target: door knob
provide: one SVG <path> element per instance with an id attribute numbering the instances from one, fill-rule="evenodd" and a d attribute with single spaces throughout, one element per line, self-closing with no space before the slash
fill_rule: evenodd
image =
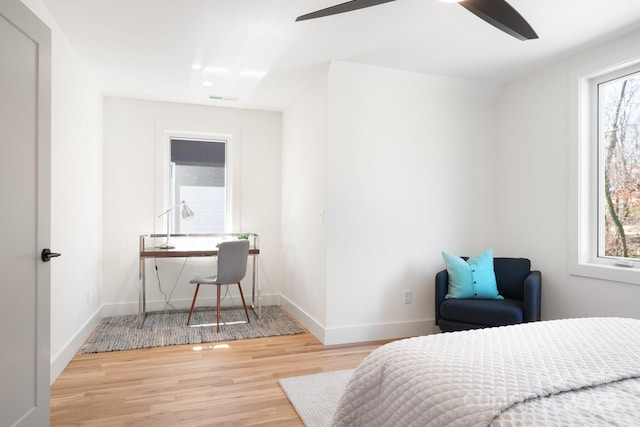
<path id="1" fill-rule="evenodd" d="M 61 253 L 59 253 L 51 252 L 49 248 L 46 248 L 42 250 L 41 257 L 42 261 L 47 262 L 49 262 L 51 258 L 57 257 L 61 256 Z"/>

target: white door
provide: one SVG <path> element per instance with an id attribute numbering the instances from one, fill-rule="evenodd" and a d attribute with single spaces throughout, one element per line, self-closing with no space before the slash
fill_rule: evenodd
<path id="1" fill-rule="evenodd" d="M 40 252 L 50 243 L 50 30 L 18 0 L 0 0 L 0 287 L 0 339 L 2 344 L 0 366 L 0 423 L 4 426 L 49 426 L 50 324 L 50 277 L 49 264 L 41 260 Z"/>

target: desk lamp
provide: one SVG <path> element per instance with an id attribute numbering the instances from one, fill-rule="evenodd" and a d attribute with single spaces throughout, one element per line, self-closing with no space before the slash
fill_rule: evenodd
<path id="1" fill-rule="evenodd" d="M 189 208 L 185 201 L 181 201 L 181 202 L 174 206 L 170 208 L 158 216 L 160 219 L 163 215 L 167 215 L 167 234 L 166 241 L 159 246 L 159 248 L 164 249 L 171 249 L 175 247 L 170 242 L 170 217 L 169 213 L 181 205 L 182 205 L 182 209 L 181 214 L 183 219 L 187 220 L 193 218 L 195 215 L 193 211 Z"/>

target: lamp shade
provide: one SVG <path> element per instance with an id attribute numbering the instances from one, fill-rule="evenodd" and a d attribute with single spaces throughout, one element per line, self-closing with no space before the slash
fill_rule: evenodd
<path id="1" fill-rule="evenodd" d="M 196 215 L 195 214 L 184 201 L 182 203 L 183 205 L 181 213 L 183 219 L 190 219 L 194 217 Z"/>

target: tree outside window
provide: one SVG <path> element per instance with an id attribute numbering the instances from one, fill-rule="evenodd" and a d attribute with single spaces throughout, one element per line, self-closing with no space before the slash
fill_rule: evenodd
<path id="1" fill-rule="evenodd" d="M 600 174 L 600 218 L 604 218 L 604 224 L 600 225 L 599 248 L 599 256 L 631 258 L 640 258 L 640 72 L 598 84 L 599 102 L 598 124 L 599 130 Z"/>

